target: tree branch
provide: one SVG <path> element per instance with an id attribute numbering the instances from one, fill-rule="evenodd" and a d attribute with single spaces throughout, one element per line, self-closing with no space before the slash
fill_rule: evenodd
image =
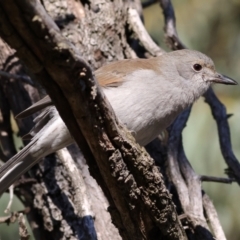
<path id="1" fill-rule="evenodd" d="M 215 238 L 221 240 L 226 240 L 226 237 L 222 228 L 220 221 L 219 221 L 217 212 L 212 202 L 206 193 L 204 193 L 203 196 L 203 204 L 206 215 L 206 216 L 213 231 Z"/>
<path id="2" fill-rule="evenodd" d="M 203 183 L 203 181 L 208 182 L 216 182 L 221 183 L 230 184 L 236 180 L 234 179 L 229 178 L 225 178 L 210 176 L 202 175 L 200 178 Z"/>
<path id="3" fill-rule="evenodd" d="M 169 135 L 168 152 L 169 169 L 171 176 L 171 178 L 177 190 L 180 201 L 183 209 L 195 233 L 194 238 L 197 239 L 209 239 L 213 240 L 213 237 L 209 229 L 203 213 L 202 200 L 201 186 L 200 177 L 195 173 L 187 159 L 184 152 L 182 144 L 182 139 L 181 135 L 189 116 L 191 108 L 189 108 L 179 115 L 171 127 Z"/>
<path id="4" fill-rule="evenodd" d="M 133 31 L 136 35 L 137 38 L 148 52 L 153 56 L 157 56 L 162 55 L 165 51 L 160 48 L 152 39 L 149 35 L 144 26 L 141 20 L 137 11 L 138 10 L 132 9 L 134 8 L 129 8 L 128 11 L 128 22 Z"/>
<path id="5" fill-rule="evenodd" d="M 32 85 L 30 86 L 34 86 L 34 84 L 30 77 L 29 76 L 25 76 L 21 75 L 12 74 L 2 71 L 0 71 L 0 76 L 5 78 L 12 79 L 20 80 L 26 83 Z"/>
<path id="6" fill-rule="evenodd" d="M 145 8 L 146 8 L 152 5 L 153 4 L 154 4 L 158 1 L 156 0 L 150 0 L 142 2 L 142 7 Z"/>
<path id="7" fill-rule="evenodd" d="M 220 147 L 222 154 L 226 163 L 230 169 L 239 185 L 240 185 L 240 165 L 232 150 L 231 140 L 230 136 L 230 132 L 228 122 L 228 116 L 226 112 L 225 106 L 219 101 L 212 89 L 211 87 L 205 94 L 204 97 L 205 97 L 205 101 L 209 104 L 210 108 L 211 108 L 212 114 L 217 124 Z M 228 176 L 231 177 L 233 176 Z"/>
<path id="8" fill-rule="evenodd" d="M 165 23 L 164 29 L 166 41 L 170 48 L 173 50 L 185 49 L 186 48 L 182 42 L 180 40 L 177 33 L 176 26 L 176 20 L 174 10 L 172 4 L 170 0 L 159 0 L 160 5 L 163 11 L 163 12 Z"/>

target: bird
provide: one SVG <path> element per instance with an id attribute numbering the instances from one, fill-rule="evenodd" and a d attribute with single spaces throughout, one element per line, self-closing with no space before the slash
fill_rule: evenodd
<path id="1" fill-rule="evenodd" d="M 125 124 L 140 145 L 144 146 L 153 140 L 174 121 L 177 116 L 207 91 L 210 86 L 214 83 L 233 85 L 238 84 L 235 80 L 216 72 L 214 64 L 211 58 L 200 52 L 194 50 L 184 49 L 161 54 L 161 56 L 145 59 L 127 59 L 114 62 L 103 66 L 94 72 L 94 74 L 106 97 L 110 103 L 116 115 L 121 123 Z M 31 106 L 16 117 L 23 118 L 43 110 L 34 120 L 35 126 L 25 138 L 31 138 L 31 142 L 27 145 L 0 168 L 0 195 L 23 174 L 44 157 L 56 151 L 73 143 L 74 140 L 68 130 L 58 113 L 49 96 L 46 97 Z"/>

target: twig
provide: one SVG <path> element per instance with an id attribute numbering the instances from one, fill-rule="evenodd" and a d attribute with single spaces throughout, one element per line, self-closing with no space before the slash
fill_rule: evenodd
<path id="1" fill-rule="evenodd" d="M 35 86 L 34 82 L 32 80 L 29 76 L 25 76 L 21 75 L 11 74 L 0 70 L 0 76 L 5 78 L 12 79 L 20 80 L 32 86 Z"/>
<path id="2" fill-rule="evenodd" d="M 218 217 L 217 212 L 212 202 L 206 193 L 204 193 L 203 196 L 203 204 L 205 211 L 207 217 L 212 230 L 216 239 L 221 240 L 226 240 L 226 238 L 223 230 L 219 220 Z"/>
<path id="3" fill-rule="evenodd" d="M 0 162 L 4 161 L 5 163 L 8 159 L 5 155 L 2 149 L 0 149 L 0 158 L 2 161 Z M 3 163 L 1 164 L 0 165 L 0 166 L 4 164 Z"/>
<path id="4" fill-rule="evenodd" d="M 68 176 L 71 178 L 70 181 L 75 193 L 73 203 L 74 201 L 74 206 L 76 209 L 77 215 L 81 216 L 79 217 L 93 216 L 93 213 L 91 208 L 91 204 L 89 200 L 89 196 L 88 196 L 85 183 L 82 177 L 82 175 L 79 169 L 77 168 L 75 163 L 66 148 L 57 151 L 57 155 L 67 171 L 68 171 Z"/>
<path id="5" fill-rule="evenodd" d="M 5 210 L 4 209 L 4 213 L 9 213 L 12 205 L 14 194 L 14 187 L 12 184 L 9 188 L 9 201 L 7 206 Z"/>
<path id="6" fill-rule="evenodd" d="M 174 10 L 172 4 L 170 0 L 159 0 L 160 5 L 163 11 L 163 12 L 165 23 L 164 29 L 166 41 L 169 46 L 172 50 L 177 50 L 186 48 L 185 46 L 180 40 L 177 33 L 176 26 L 176 20 Z"/>
<path id="7" fill-rule="evenodd" d="M 137 36 L 137 37 L 147 51 L 153 56 L 157 56 L 162 55 L 165 51 L 160 48 L 152 39 L 149 35 L 144 26 L 142 23 L 142 22 L 136 9 L 130 8 L 129 7 L 128 14 L 128 22 L 131 28 Z"/>
<path id="8" fill-rule="evenodd" d="M 10 186 L 14 188 L 15 188 L 19 187 L 23 185 L 29 184 L 33 184 L 37 182 L 37 180 L 32 178 L 25 178 L 23 177 L 21 178 L 14 183 L 14 184 Z M 5 191 L 9 190 L 9 191 L 11 197 L 11 191 L 12 191 L 10 187 Z M 7 208 L 5 211 L 7 211 L 8 207 Z M 10 202 L 9 203 L 10 205 Z"/>
<path id="9" fill-rule="evenodd" d="M 156 0 L 150 0 L 142 2 L 142 7 L 145 8 L 150 6 L 156 3 L 158 1 Z"/>
<path id="10" fill-rule="evenodd" d="M 188 208 L 188 212 L 186 212 L 192 219 L 190 220 L 194 220 L 207 229 L 208 229 L 207 223 L 204 217 L 202 203 L 202 191 L 200 178 L 193 169 L 188 160 L 186 156 L 183 148 L 182 141 L 180 141 L 178 159 L 180 168 L 183 176 L 187 184 L 188 190 L 189 202 L 189 206 L 185 207 Z"/>
<path id="11" fill-rule="evenodd" d="M 33 178 L 21 178 L 15 182 L 14 185 L 15 188 L 20 186 L 23 185 L 29 184 L 33 184 L 37 182 L 37 180 Z"/>
<path id="12" fill-rule="evenodd" d="M 225 178 L 210 176 L 202 175 L 200 178 L 201 181 L 204 182 L 202 181 L 209 182 L 216 182 L 221 183 L 230 184 L 235 181 L 235 179 L 229 178 Z"/>
<path id="13" fill-rule="evenodd" d="M 228 122 L 228 118 L 225 107 L 219 100 L 216 96 L 211 87 L 204 95 L 205 99 L 205 103 L 206 101 L 211 108 L 212 114 L 217 124 L 220 147 L 222 154 L 226 163 L 231 170 L 234 175 L 234 177 L 240 186 L 240 165 L 232 150 L 231 140 L 230 136 L 230 132 Z"/>
<path id="14" fill-rule="evenodd" d="M 11 125 L 11 114 L 9 102 L 6 94 L 4 90 L 5 89 L 6 89 L 4 82 L 5 81 L 0 81 L 0 133 L 1 151 L 1 155 L 4 157 L 0 160 L 6 160 L 10 158 L 17 153 L 16 152 L 16 151 L 13 138 L 13 133 Z"/>
<path id="15" fill-rule="evenodd" d="M 25 219 L 23 215 L 23 213 L 20 213 L 18 218 L 19 228 L 19 232 L 20 240 L 28 240 L 30 236 L 28 232 Z"/>
<path id="16" fill-rule="evenodd" d="M 30 212 L 30 208 L 28 207 L 23 210 L 15 212 L 13 212 L 9 215 L 8 216 L 0 217 L 0 223 L 7 223 L 7 224 L 16 222 L 19 216 L 19 214 L 26 214 Z"/>

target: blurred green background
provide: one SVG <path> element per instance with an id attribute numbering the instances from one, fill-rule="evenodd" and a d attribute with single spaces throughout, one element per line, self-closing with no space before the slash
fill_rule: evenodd
<path id="1" fill-rule="evenodd" d="M 240 0 L 173 0 L 177 21 L 177 29 L 181 40 L 188 48 L 198 50 L 210 56 L 214 61 L 219 72 L 229 76 L 240 82 Z M 189 120 L 187 126 L 184 131 L 184 145 L 186 153 L 194 168 L 198 174 L 214 176 L 224 176 L 224 170 L 226 166 L 220 152 L 216 125 L 211 115 L 208 105 L 201 99 L 195 103 Z M 240 209 L 239 205 L 240 195 L 240 187 L 235 183 L 231 185 L 212 183 L 203 183 L 204 190 L 208 193 L 217 209 L 219 216 L 228 240 L 240 240 Z M 229 119 L 230 129 L 231 128 L 233 149 L 238 159 L 240 159 L 240 108 L 239 104 L 240 100 L 240 86 L 215 86 L 214 88 L 218 96 L 225 105 L 229 114 L 234 112 L 234 116 Z M 144 10 L 145 24 L 150 34 L 163 48 L 167 49 L 163 39 L 163 20 L 161 10 L 157 3 Z M 18 235 L 17 224 L 10 229 L 4 224 L 0 224 L 0 240 L 18 239 Z M 2 215 L 7 203 L 7 194 L 5 194 L 0 204 L 0 215 Z M 20 210 L 22 207 L 16 202 L 14 209 Z M 8 231 L 8 235 L 4 234 Z"/>
<path id="2" fill-rule="evenodd" d="M 210 56 L 214 61 L 218 71 L 236 80 L 240 83 L 240 0 L 172 0 L 175 9 L 177 28 L 179 36 L 182 41 L 188 48 L 198 50 Z M 213 119 L 208 105 L 201 99 L 195 103 L 189 120 L 187 126 L 184 131 L 184 147 L 188 158 L 198 174 L 213 176 L 220 176 L 224 177 L 224 169 L 227 168 L 220 151 L 216 125 Z M 203 188 L 211 198 L 217 210 L 221 222 L 227 238 L 231 240 L 240 240 L 240 187 L 235 183 L 231 185 L 215 183 L 203 183 Z M 233 150 L 239 160 L 240 158 L 240 86 L 219 86 L 215 85 L 214 89 L 221 101 L 225 104 L 228 113 L 235 114 L 229 120 Z M 154 39 L 162 47 L 166 49 L 163 34 L 163 19 L 160 8 L 156 4 L 144 10 L 145 24 L 149 32 Z"/>

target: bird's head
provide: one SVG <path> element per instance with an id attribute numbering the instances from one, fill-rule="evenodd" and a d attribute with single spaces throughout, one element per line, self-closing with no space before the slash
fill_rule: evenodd
<path id="1" fill-rule="evenodd" d="M 196 89 L 194 90 L 200 92 L 196 95 L 201 95 L 208 89 L 210 85 L 214 83 L 230 85 L 236 85 L 237 83 L 236 81 L 228 77 L 221 74 L 216 71 L 215 66 L 211 58 L 200 52 L 192 50 L 185 49 L 171 52 L 167 54 L 172 62 L 175 66 L 175 71 L 181 76 L 181 80 L 180 84 L 184 87 L 191 89 Z"/>
<path id="2" fill-rule="evenodd" d="M 215 66 L 211 58 L 200 52 L 192 50 L 191 50 L 186 49 L 182 50 L 175 51 L 168 53 L 173 59 L 180 76 L 187 80 L 198 81 L 209 84 L 214 83 L 224 84 L 229 85 L 234 85 L 238 84 L 236 81 L 226 76 L 219 73 L 215 71 Z"/>

